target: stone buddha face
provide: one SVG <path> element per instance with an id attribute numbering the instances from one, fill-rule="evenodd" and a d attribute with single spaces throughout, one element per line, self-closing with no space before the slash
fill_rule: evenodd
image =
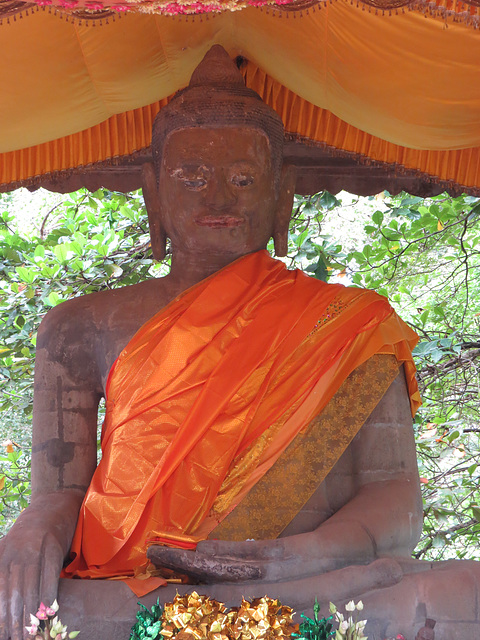
<path id="1" fill-rule="evenodd" d="M 259 128 L 244 126 L 217 126 L 195 127 L 173 130 L 166 139 L 157 170 L 152 164 L 144 169 L 144 193 L 148 211 L 152 245 L 157 258 L 161 258 L 166 236 L 171 239 L 172 253 L 203 254 L 206 258 L 220 254 L 229 262 L 249 253 L 265 248 L 270 237 L 274 238 L 276 255 L 285 255 L 289 220 L 291 213 L 295 180 L 295 174 L 292 167 L 281 169 L 277 163 L 273 162 L 269 139 Z"/>
<path id="2" fill-rule="evenodd" d="M 269 141 L 265 134 L 257 129 L 246 127 L 198 127 L 173 131 L 166 140 L 158 179 L 159 187 L 158 195 L 163 227 L 172 244 L 172 251 L 182 250 L 228 254 L 233 259 L 264 248 L 274 232 L 276 212 L 278 176 L 274 175 Z"/>

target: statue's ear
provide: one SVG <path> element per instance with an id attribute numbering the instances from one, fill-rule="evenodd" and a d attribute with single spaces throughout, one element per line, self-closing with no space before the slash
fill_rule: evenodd
<path id="1" fill-rule="evenodd" d="M 157 181 L 155 170 L 153 163 L 148 162 L 143 164 L 142 169 L 143 194 L 148 215 L 152 252 L 155 259 L 159 261 L 164 260 L 166 253 L 166 234 L 162 222 L 162 214 Z"/>
<path id="2" fill-rule="evenodd" d="M 277 205 L 273 236 L 274 241 L 275 255 L 279 257 L 287 256 L 288 251 L 288 234 L 289 224 L 292 213 L 293 202 L 295 190 L 296 178 L 296 167 L 293 165 L 283 165 L 281 175 L 280 187 Z"/>

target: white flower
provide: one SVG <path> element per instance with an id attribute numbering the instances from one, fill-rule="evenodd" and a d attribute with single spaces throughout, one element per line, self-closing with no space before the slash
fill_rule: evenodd
<path id="1" fill-rule="evenodd" d="M 54 612 L 58 612 L 59 606 L 57 600 L 55 599 L 50 608 L 54 610 Z"/>
<path id="2" fill-rule="evenodd" d="M 67 632 L 67 626 L 62 624 L 62 622 L 57 618 L 59 617 L 55 617 L 52 622 L 50 630 L 50 637 L 55 640 L 59 640 L 58 635 L 63 639 L 66 638 Z"/>
<path id="3" fill-rule="evenodd" d="M 358 621 L 355 626 L 355 629 L 361 631 L 363 631 L 366 625 L 367 621 L 368 620 L 361 620 L 363 621 Z"/>
<path id="4" fill-rule="evenodd" d="M 38 627 L 40 623 L 39 619 L 35 616 L 32 614 L 30 614 L 30 621 L 32 626 L 34 626 Z"/>
<path id="5" fill-rule="evenodd" d="M 345 620 L 341 622 L 339 626 L 339 630 L 343 636 L 344 635 L 345 635 L 348 630 L 349 626 L 347 620 L 346 622 Z"/>
<path id="6" fill-rule="evenodd" d="M 355 610 L 355 604 L 353 600 L 350 600 L 346 606 L 345 604 L 345 610 L 351 612 Z"/>
<path id="7" fill-rule="evenodd" d="M 359 611 L 363 610 L 364 606 L 362 601 L 361 600 L 357 603 L 356 608 Z"/>
<path id="8" fill-rule="evenodd" d="M 33 624 L 30 626 L 26 626 L 25 628 L 28 634 L 30 635 L 34 635 L 37 633 L 38 627 L 37 625 Z"/>

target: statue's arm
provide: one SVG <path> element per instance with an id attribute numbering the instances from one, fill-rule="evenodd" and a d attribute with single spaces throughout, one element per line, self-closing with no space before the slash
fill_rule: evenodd
<path id="1" fill-rule="evenodd" d="M 0 542 L 0 591 L 2 602 L 0 609 L 0 639 L 19 640 L 25 638 L 24 617 L 28 622 L 30 613 L 35 613 L 41 600 L 49 604 L 56 598 L 59 574 L 71 543 L 81 502 L 96 465 L 96 436 L 97 410 L 100 393 L 97 374 L 91 360 L 92 338 L 78 307 L 75 301 L 58 306 L 47 315 L 38 331 L 35 373 L 32 459 L 32 496 L 30 505 L 23 511 L 8 534 Z"/>
<path id="2" fill-rule="evenodd" d="M 353 479 L 356 490 L 353 498 L 313 531 L 274 540 L 243 542 L 210 541 L 200 542 L 195 553 L 153 546 L 150 552 L 157 554 L 157 562 L 164 562 L 167 566 L 186 569 L 193 576 L 204 582 L 247 580 L 282 581 L 329 572 L 353 564 L 366 564 L 381 556 L 409 555 L 421 533 L 422 509 L 410 408 L 403 372 L 401 372 L 351 444 L 349 454 L 353 460 Z"/>
<path id="3" fill-rule="evenodd" d="M 361 524 L 371 539 L 375 555 L 410 556 L 420 537 L 423 523 L 423 510 L 409 397 L 404 374 L 402 369 L 378 405 L 357 435 L 351 445 L 356 495 L 348 504 L 329 519 L 324 525 L 348 525 L 348 520 Z"/>

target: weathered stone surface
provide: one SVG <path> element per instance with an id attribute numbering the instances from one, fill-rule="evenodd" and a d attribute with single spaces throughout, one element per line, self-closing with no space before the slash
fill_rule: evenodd
<path id="1" fill-rule="evenodd" d="M 435 640 L 466 640 L 480 637 L 480 622 L 478 616 L 477 588 L 478 582 L 472 574 L 477 571 L 476 563 L 467 562 L 453 562 L 453 588 L 449 589 L 451 562 L 438 569 L 420 573 L 424 578 L 420 584 L 417 579 L 418 573 L 407 576 L 394 586 L 382 588 L 382 582 L 391 579 L 391 566 L 387 564 L 383 570 L 378 570 L 378 589 L 363 593 L 355 593 L 358 583 L 348 569 L 339 571 L 330 583 L 319 584 L 319 579 L 314 577 L 303 581 L 256 586 L 252 584 L 239 586 L 217 585 L 203 588 L 199 585 L 192 587 L 181 585 L 160 589 L 139 600 L 149 608 L 159 597 L 160 602 L 172 601 L 176 592 L 184 593 L 194 589 L 201 593 L 207 593 L 230 606 L 238 605 L 242 594 L 248 598 L 267 596 L 280 598 L 283 603 L 293 607 L 297 615 L 303 612 L 312 616 L 315 595 L 319 600 L 322 612 L 327 616 L 329 601 L 333 600 L 340 610 L 348 601 L 338 599 L 348 580 L 352 587 L 352 596 L 356 601 L 361 597 L 365 606 L 359 617 L 368 619 L 366 632 L 369 637 L 381 639 L 402 633 L 407 640 L 413 640 L 427 617 L 436 618 Z M 86 640 L 104 640 L 108 638 L 127 638 L 138 608 L 138 599 L 123 582 L 115 581 L 98 581 L 60 580 L 60 597 L 62 620 L 74 629 L 82 629 L 82 637 Z"/>

